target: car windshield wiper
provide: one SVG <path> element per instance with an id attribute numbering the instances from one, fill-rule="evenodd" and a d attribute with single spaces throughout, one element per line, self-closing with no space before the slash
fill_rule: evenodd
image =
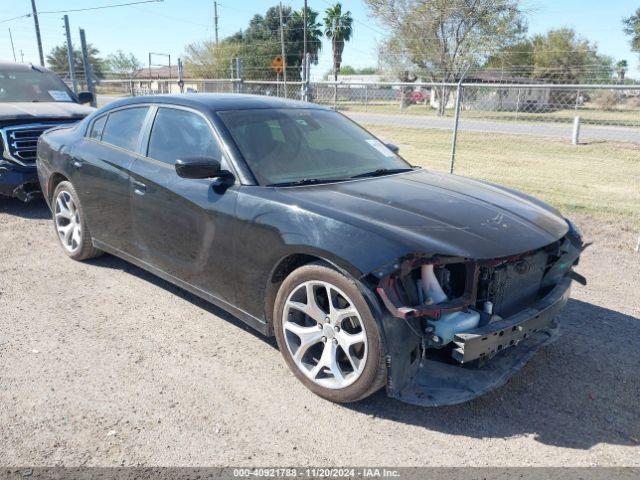
<path id="1" fill-rule="evenodd" d="M 355 178 L 374 177 L 386 175 L 411 171 L 414 169 L 410 168 L 397 168 L 395 169 L 381 168 L 376 170 L 355 175 L 349 178 Z"/>
<path id="2" fill-rule="evenodd" d="M 348 180 L 344 178 L 327 179 L 309 178 L 302 179 L 293 181 L 283 182 L 270 184 L 266 185 L 272 187 L 290 186 L 313 185 L 311 184 L 329 183 L 343 181 Z"/>

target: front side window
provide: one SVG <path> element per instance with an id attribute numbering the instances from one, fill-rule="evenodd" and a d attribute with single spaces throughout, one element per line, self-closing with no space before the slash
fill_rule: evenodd
<path id="1" fill-rule="evenodd" d="M 205 119 L 199 115 L 185 110 L 160 107 L 157 112 L 150 136 L 147 156 L 154 159 L 173 165 L 177 159 L 198 156 L 206 156 L 221 161 L 221 151 L 212 131 Z"/>
<path id="2" fill-rule="evenodd" d="M 412 169 L 403 159 L 387 148 L 384 144 L 360 127 L 336 112 L 314 109 L 258 109 L 225 111 L 218 113 L 258 181 L 263 185 L 274 185 L 310 181 L 336 181 L 383 172 L 403 171 Z"/>
<path id="3" fill-rule="evenodd" d="M 148 107 L 136 107 L 116 111 L 109 113 L 102 135 L 102 141 L 131 151 L 135 151 L 141 129 L 148 111 Z"/>

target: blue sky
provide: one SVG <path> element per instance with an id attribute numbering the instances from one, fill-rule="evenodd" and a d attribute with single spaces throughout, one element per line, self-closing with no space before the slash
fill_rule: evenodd
<path id="1" fill-rule="evenodd" d="M 182 54 L 184 45 L 196 41 L 213 37 L 213 0 L 163 0 L 165 2 L 84 12 L 69 12 L 74 45 L 79 45 L 78 28 L 84 27 L 89 42 L 93 44 L 105 55 L 119 49 L 133 53 L 146 65 L 149 51 L 171 54 L 173 60 Z M 528 11 L 529 33 L 544 32 L 551 28 L 570 26 L 585 37 L 597 43 L 601 52 L 617 59 L 627 58 L 631 66 L 630 76 L 640 77 L 640 56 L 630 51 L 628 38 L 622 34 L 621 19 L 633 13 L 640 5 L 640 0 L 523 0 L 523 6 Z M 1 21 L 30 12 L 30 0 L 4 0 L 0 16 L 0 59 L 13 60 L 8 30 L 11 27 L 18 62 L 22 49 L 25 61 L 38 62 L 38 58 L 32 17 L 5 22 Z M 381 26 L 371 19 L 363 2 L 359 0 L 342 0 L 343 7 L 351 11 L 355 19 L 353 39 L 345 49 L 344 64 L 360 67 L 376 65 L 377 44 L 383 37 Z M 250 17 L 256 12 L 264 13 L 269 6 L 276 4 L 276 0 L 219 0 L 219 36 L 224 37 L 246 26 Z M 44 13 L 39 15 L 45 52 L 64 42 L 62 13 Z M 38 9 L 42 12 L 123 3 L 128 0 L 37 0 Z M 331 63 L 330 46 L 325 43 L 319 65 L 312 68 L 312 76 L 317 77 L 329 70 Z M 322 11 L 331 4 L 331 0 L 307 0 L 312 8 Z M 287 0 L 282 3 L 301 9 L 304 0 Z"/>

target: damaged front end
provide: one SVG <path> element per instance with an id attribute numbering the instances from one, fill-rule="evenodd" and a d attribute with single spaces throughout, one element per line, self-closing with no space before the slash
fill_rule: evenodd
<path id="1" fill-rule="evenodd" d="M 426 406 L 448 405 L 464 402 L 505 383 L 540 348 L 558 337 L 558 326 L 555 318 L 568 301 L 571 281 L 587 282 L 572 269 L 585 247 L 578 233 L 572 229 L 565 237 L 545 247 L 513 256 L 488 260 L 430 255 L 412 255 L 372 272 L 377 293 L 389 312 L 382 319 L 387 348 L 388 395 L 406 402 Z"/>

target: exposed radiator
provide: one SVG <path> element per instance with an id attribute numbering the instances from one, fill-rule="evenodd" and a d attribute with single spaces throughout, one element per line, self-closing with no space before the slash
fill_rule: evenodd
<path id="1" fill-rule="evenodd" d="M 493 312 L 503 318 L 514 314 L 534 304 L 538 298 L 542 279 L 547 265 L 548 253 L 542 251 L 516 261 L 497 267 L 494 271 L 489 291 L 489 295 L 493 305 Z"/>

